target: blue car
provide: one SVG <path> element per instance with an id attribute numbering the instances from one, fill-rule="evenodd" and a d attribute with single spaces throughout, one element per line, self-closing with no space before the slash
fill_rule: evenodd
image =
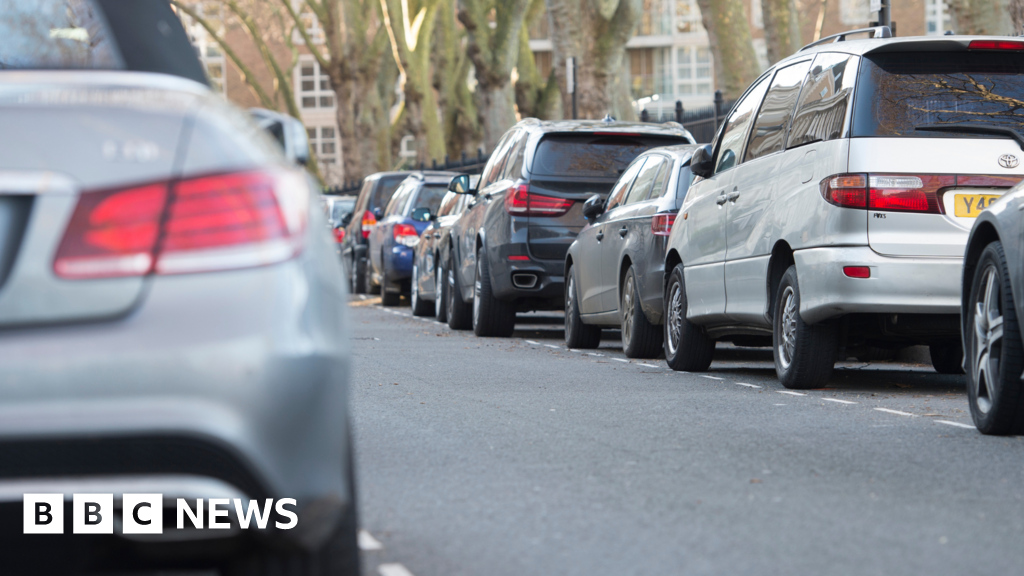
<path id="1" fill-rule="evenodd" d="M 415 252 L 420 236 L 437 213 L 442 199 L 447 191 L 449 183 L 456 174 L 447 172 L 413 172 L 400 185 L 385 209 L 383 216 L 370 233 L 368 251 L 370 281 L 381 286 L 382 304 L 386 306 L 398 305 L 403 294 L 408 295 L 410 291 L 412 269 Z"/>

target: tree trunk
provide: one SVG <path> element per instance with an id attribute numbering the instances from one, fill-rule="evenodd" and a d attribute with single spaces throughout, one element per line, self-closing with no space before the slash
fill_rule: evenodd
<path id="1" fill-rule="evenodd" d="M 764 23 L 764 32 L 766 41 L 768 62 L 770 66 L 795 52 L 801 47 L 800 21 L 794 0 L 761 0 Z"/>
<path id="2" fill-rule="evenodd" d="M 517 64 L 518 79 L 515 85 L 515 93 L 516 105 L 522 118 L 534 117 L 544 119 L 561 119 L 561 100 L 556 79 L 553 73 L 546 78 L 542 78 L 536 66 L 534 55 L 529 46 L 529 27 L 535 19 L 547 16 L 543 0 L 532 0 L 524 23 L 520 30 L 519 53 Z"/>
<path id="3" fill-rule="evenodd" d="M 459 158 L 463 151 L 470 152 L 475 151 L 480 141 L 480 119 L 474 99 L 475 95 L 468 87 L 467 81 L 471 65 L 463 43 L 467 36 L 457 20 L 455 1 L 445 1 L 439 9 L 437 32 L 434 44 L 434 87 L 438 94 L 438 102 L 441 110 L 446 152 L 453 158 Z"/>
<path id="4" fill-rule="evenodd" d="M 698 0 L 704 26 L 707 31 L 714 61 L 716 84 L 726 100 L 733 100 L 739 97 L 748 86 L 759 74 L 759 67 L 753 46 L 747 18 L 742 0 Z"/>
<path id="5" fill-rule="evenodd" d="M 552 25 L 553 61 L 554 72 L 562 92 L 562 105 L 564 117 L 572 118 L 572 95 L 566 91 L 565 62 L 568 57 L 575 57 L 578 115 L 582 118 L 599 119 L 609 114 L 621 120 L 635 119 L 624 67 L 625 45 L 633 33 L 641 12 L 641 2 L 637 0 L 546 0 Z"/>
<path id="6" fill-rule="evenodd" d="M 952 17 L 953 29 L 957 34 L 972 35 L 1009 35 L 1013 33 L 1013 27 L 1008 8 L 1009 0 L 946 0 Z"/>

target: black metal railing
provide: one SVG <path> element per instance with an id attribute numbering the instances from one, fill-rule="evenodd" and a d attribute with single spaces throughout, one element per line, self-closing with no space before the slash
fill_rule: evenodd
<path id="1" fill-rule="evenodd" d="M 481 173 L 491 154 L 485 154 L 482 147 L 477 150 L 476 156 L 470 156 L 464 150 L 459 159 L 453 160 L 446 154 L 443 164 L 434 159 L 428 168 L 426 164 L 422 162 L 414 169 L 419 170 L 452 171 L 470 174 L 477 174 Z M 362 179 L 345 180 L 342 185 L 324 188 L 323 194 L 344 195 L 357 193 L 362 185 Z"/>
<path id="2" fill-rule="evenodd" d="M 649 122 L 660 123 L 673 121 L 682 124 L 694 137 L 698 143 L 709 143 L 714 137 L 718 129 L 732 108 L 734 102 L 725 102 L 721 91 L 715 91 L 713 105 L 690 110 L 685 110 L 681 101 L 676 102 L 674 110 L 666 112 L 662 111 L 653 114 L 646 110 L 641 111 L 640 118 L 641 122 Z"/>

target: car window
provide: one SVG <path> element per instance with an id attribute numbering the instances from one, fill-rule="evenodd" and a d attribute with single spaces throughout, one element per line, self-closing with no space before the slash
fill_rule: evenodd
<path id="1" fill-rule="evenodd" d="M 420 187 L 407 213 L 411 213 L 415 208 L 428 208 L 430 212 L 436 214 L 443 198 L 447 191 L 447 185 L 430 184 Z"/>
<path id="2" fill-rule="evenodd" d="M 642 153 L 652 148 L 676 144 L 687 143 L 683 138 L 650 136 L 642 134 L 629 134 L 597 133 L 596 134 L 550 135 L 541 140 L 533 157 L 531 169 L 532 176 L 617 178 L 634 159 Z"/>
<path id="3" fill-rule="evenodd" d="M 614 208 L 621 204 L 639 172 L 642 168 L 648 157 L 644 157 L 639 159 L 627 168 L 616 184 L 607 201 L 607 210 Z"/>
<path id="4" fill-rule="evenodd" d="M 520 130 L 515 140 L 510 148 L 509 158 L 503 171 L 503 178 L 511 179 L 515 180 L 521 178 L 523 165 L 525 154 L 526 143 L 528 134 L 525 130 Z"/>
<path id="5" fill-rule="evenodd" d="M 664 163 L 663 157 L 655 156 L 650 156 L 638 175 L 623 204 L 627 205 L 646 200 L 651 190 L 652 185 Z"/>
<path id="6" fill-rule="evenodd" d="M 744 161 L 752 160 L 770 154 L 782 151 L 785 147 L 786 132 L 795 109 L 800 91 L 812 62 L 808 60 L 778 69 L 773 79 L 765 97 L 752 130 Z"/>
<path id="7" fill-rule="evenodd" d="M 372 190 L 376 180 L 365 179 L 358 196 L 357 205 L 357 209 L 361 211 L 366 210 L 372 194 Z"/>
<path id="8" fill-rule="evenodd" d="M 717 173 L 727 170 L 738 164 L 748 130 L 769 85 L 768 80 L 769 76 L 764 76 L 735 107 L 728 119 L 719 142 L 716 154 L 715 171 Z"/>
<path id="9" fill-rule="evenodd" d="M 437 213 L 438 216 L 446 216 L 452 213 L 458 204 L 458 202 L 460 195 L 453 192 L 447 192 L 443 198 Z"/>
<path id="10" fill-rule="evenodd" d="M 680 169 L 676 190 L 676 199 L 680 201 L 684 199 L 692 182 L 693 182 L 694 176 L 690 168 L 689 163 Z"/>
<path id="11" fill-rule="evenodd" d="M 384 216 L 387 217 L 401 212 L 404 207 L 407 203 L 410 194 L 417 184 L 416 180 L 404 182 L 395 192 L 384 211 Z"/>
<path id="12" fill-rule="evenodd" d="M 787 144 L 789 148 L 813 142 L 831 140 L 845 137 L 859 61 L 859 57 L 836 53 L 823 53 L 817 55 L 807 78 L 801 91 L 800 102 L 793 120 Z M 882 96 L 876 94 L 867 99 L 874 101 Z"/>
<path id="13" fill-rule="evenodd" d="M 652 187 L 651 192 L 648 196 L 648 199 L 659 198 L 664 194 L 666 182 L 669 178 L 669 174 L 673 163 L 667 159 L 663 161 L 660 169 Z"/>
<path id="14" fill-rule="evenodd" d="M 31 2 L 2 2 L 4 16 L 0 21 L 0 60 L 4 69 L 124 69 L 123 59 L 105 20 L 98 7 L 88 0 L 35 0 Z"/>
<path id="15" fill-rule="evenodd" d="M 496 147 L 484 169 L 478 189 L 482 189 L 499 180 L 501 176 L 505 158 L 508 147 L 512 142 L 517 131 L 513 130 L 505 134 Z"/>
<path id="16" fill-rule="evenodd" d="M 388 206 L 394 194 L 403 181 L 405 180 L 406 176 L 391 176 L 393 177 L 381 178 L 378 180 L 376 189 L 371 197 L 370 204 L 368 208 L 371 211 L 379 207 Z"/>

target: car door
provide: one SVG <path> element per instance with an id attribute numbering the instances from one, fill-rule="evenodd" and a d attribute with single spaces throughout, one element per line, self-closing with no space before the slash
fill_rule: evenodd
<path id="1" fill-rule="evenodd" d="M 647 156 L 644 165 L 638 173 L 635 181 L 621 204 L 608 212 L 607 235 L 602 251 L 601 294 L 602 307 L 607 311 L 617 310 L 619 306 L 619 294 L 620 264 L 626 251 L 627 243 L 636 237 L 636 230 L 632 229 L 634 221 L 650 194 L 653 184 L 664 164 L 664 156 L 653 154 Z"/>
<path id="2" fill-rule="evenodd" d="M 779 181 L 782 154 L 785 148 L 786 136 L 802 85 L 812 62 L 808 59 L 779 69 L 775 72 L 750 132 L 742 163 L 737 167 L 728 194 L 726 235 L 727 243 L 725 278 L 728 317 L 736 323 L 768 326 L 765 316 L 765 306 L 767 299 L 766 278 L 772 247 L 773 200 Z"/>
<path id="3" fill-rule="evenodd" d="M 604 271 L 603 246 L 612 240 L 605 232 L 616 206 L 622 203 L 630 190 L 647 157 L 641 155 L 625 170 L 613 188 L 606 202 L 608 209 L 580 232 L 577 238 L 578 260 L 576 276 L 578 284 L 577 289 L 581 313 L 590 314 L 608 311 L 601 299 L 603 288 L 602 275 Z"/>
<path id="4" fill-rule="evenodd" d="M 684 270 L 688 305 L 687 317 L 701 324 L 726 322 L 726 291 L 724 270 L 727 247 L 727 195 L 731 188 L 735 172 L 734 167 L 739 163 L 750 127 L 768 86 L 767 76 L 763 76 L 747 92 L 736 105 L 726 121 L 717 139 L 713 159 L 714 171 L 712 175 L 696 184 L 690 194 L 692 202 L 684 206 L 683 218 L 686 222 L 687 240 L 683 257 L 686 266 Z"/>

